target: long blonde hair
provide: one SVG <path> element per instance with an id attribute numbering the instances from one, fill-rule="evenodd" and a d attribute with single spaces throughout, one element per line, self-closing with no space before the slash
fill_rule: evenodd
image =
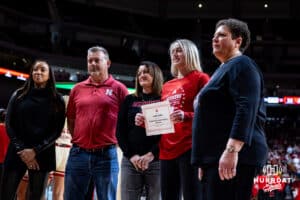
<path id="1" fill-rule="evenodd" d="M 196 70 L 200 71 L 201 72 L 203 71 L 201 66 L 200 61 L 199 52 L 197 46 L 191 41 L 187 39 L 178 39 L 173 42 L 172 42 L 170 46 L 169 51 L 170 56 L 172 55 L 172 51 L 178 46 L 181 48 L 185 56 L 186 69 L 190 72 Z M 177 77 L 178 75 L 178 70 L 171 62 L 171 74 L 174 76 L 172 77 Z"/>

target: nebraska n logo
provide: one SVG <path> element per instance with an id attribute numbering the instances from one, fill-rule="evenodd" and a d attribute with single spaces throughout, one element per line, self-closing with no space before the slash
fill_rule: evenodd
<path id="1" fill-rule="evenodd" d="M 111 89 L 106 89 L 106 90 L 105 94 L 109 96 L 113 96 L 112 95 L 113 90 Z"/>

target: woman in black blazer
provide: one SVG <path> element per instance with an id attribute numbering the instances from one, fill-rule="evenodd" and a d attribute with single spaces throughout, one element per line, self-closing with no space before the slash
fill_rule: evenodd
<path id="1" fill-rule="evenodd" d="M 31 200 L 40 200 L 43 196 L 46 185 L 49 172 L 55 169 L 55 141 L 60 135 L 64 124 L 65 112 L 65 104 L 61 95 L 56 92 L 55 85 L 55 81 L 53 72 L 47 62 L 39 60 L 34 63 L 30 71 L 30 75 L 24 86 L 17 90 L 12 96 L 8 105 L 6 120 L 6 127 L 8 135 L 10 139 L 10 143 L 4 163 L 4 168 L 1 189 L 1 200 L 13 200 L 19 183 L 27 169 L 29 173 L 29 187 L 27 197 Z"/>
<path id="2" fill-rule="evenodd" d="M 213 52 L 215 56 L 221 63 L 220 67 L 216 70 L 211 79 L 202 90 L 195 101 L 195 112 L 193 124 L 193 134 L 192 163 L 199 168 L 199 177 L 203 185 L 203 191 L 204 199 L 211 200 L 229 199 L 234 200 L 245 200 L 250 199 L 253 180 L 257 172 L 262 168 L 266 161 L 268 149 L 263 127 L 266 117 L 263 94 L 263 80 L 262 75 L 255 62 L 248 57 L 241 54 L 248 46 L 250 42 L 250 32 L 246 23 L 235 19 L 227 19 L 218 21 L 214 36 L 212 40 Z"/>

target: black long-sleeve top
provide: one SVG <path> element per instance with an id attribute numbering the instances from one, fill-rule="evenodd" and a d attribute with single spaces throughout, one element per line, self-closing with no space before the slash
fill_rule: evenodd
<path id="1" fill-rule="evenodd" d="M 118 141 L 120 147 L 123 152 L 123 155 L 129 159 L 134 155 L 143 155 L 151 151 L 157 161 L 158 158 L 159 149 L 158 144 L 161 136 L 146 136 L 145 128 L 135 125 L 135 115 L 141 112 L 141 106 L 143 105 L 160 101 L 160 96 L 149 94 L 144 94 L 140 97 L 136 97 L 135 95 L 131 94 L 126 97 L 120 109 L 118 116 L 117 130 L 116 134 Z"/>
<path id="2" fill-rule="evenodd" d="M 55 140 L 60 136 L 65 120 L 65 104 L 63 98 L 58 94 L 57 98 L 52 100 L 51 90 L 48 88 L 31 88 L 27 95 L 20 99 L 17 98 L 18 92 L 13 93 L 8 105 L 6 120 L 6 124 L 7 132 L 11 142 L 9 146 L 5 162 L 9 167 L 20 167 L 25 165 L 21 160 L 17 152 L 27 148 L 33 148 L 36 153 L 36 158 L 41 170 L 55 170 Z"/>
<path id="3" fill-rule="evenodd" d="M 242 55 L 229 60 L 217 69 L 209 82 L 201 91 L 198 98 L 193 123 L 192 161 L 195 166 L 203 166 L 209 164 L 218 164 L 221 155 L 226 147 L 227 142 L 229 138 L 233 138 L 245 142 L 245 144 L 239 154 L 239 163 L 259 166 L 263 166 L 266 161 L 268 149 L 264 132 L 264 126 L 266 115 L 263 94 L 264 83 L 262 75 L 254 61 L 245 55 Z"/>

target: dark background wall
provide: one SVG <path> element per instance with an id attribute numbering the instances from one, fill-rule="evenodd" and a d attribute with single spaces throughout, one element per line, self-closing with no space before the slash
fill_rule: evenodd
<path id="1" fill-rule="evenodd" d="M 94 45 L 101 45 L 107 48 L 110 53 L 112 64 L 110 72 L 116 75 L 125 75 L 127 79 L 120 78 L 127 86 L 132 85 L 132 79 L 138 64 L 142 60 L 151 60 L 158 63 L 164 72 L 166 78 L 170 77 L 168 48 L 170 43 L 177 38 L 187 38 L 193 40 L 197 45 L 201 54 L 202 65 L 205 72 L 212 74 L 219 64 L 212 54 L 211 43 L 215 23 L 221 18 L 234 17 L 241 19 L 247 22 L 252 33 L 252 44 L 245 53 L 256 60 L 264 74 L 266 83 L 266 91 L 268 95 L 300 95 L 300 42 L 299 38 L 300 32 L 297 28 L 300 20 L 300 2 L 296 0 L 275 0 L 265 2 L 260 0 L 204 0 L 200 1 L 190 0 L 166 0 L 162 1 L 156 0 L 143 1 L 137 0 L 46 0 L 34 1 L 2 0 L 0 4 L 0 66 L 20 71 L 28 72 L 30 66 L 34 59 L 40 58 L 45 59 L 52 65 L 67 69 L 74 69 L 81 73 L 86 72 L 86 49 Z M 9 86 L 1 86 L 2 94 L 4 88 Z M 263 4 L 268 3 L 268 8 Z M 197 7 L 202 3 L 202 8 Z"/>
<path id="2" fill-rule="evenodd" d="M 10 97 L 17 88 L 19 88 L 23 83 L 24 85 L 24 81 L 21 81 L 14 78 L 8 78 L 2 75 L 0 75 L 0 97 L 1 95 L 0 102 L 0 107 L 2 108 L 6 108 L 7 104 L 8 101 Z"/>

